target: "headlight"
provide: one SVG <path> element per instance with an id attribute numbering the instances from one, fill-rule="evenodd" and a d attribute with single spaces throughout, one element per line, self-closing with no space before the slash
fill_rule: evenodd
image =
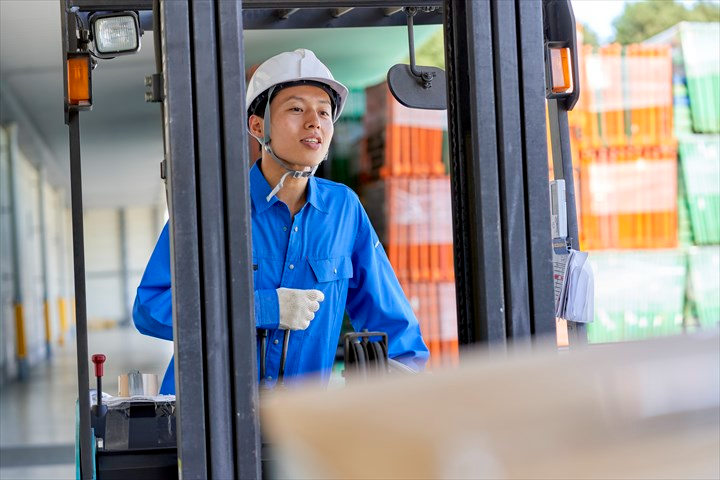
<path id="1" fill-rule="evenodd" d="M 93 15 L 90 20 L 96 56 L 100 58 L 108 58 L 137 52 L 140 48 L 140 37 L 138 17 L 134 12 L 118 12 L 120 13 L 100 14 Z"/>

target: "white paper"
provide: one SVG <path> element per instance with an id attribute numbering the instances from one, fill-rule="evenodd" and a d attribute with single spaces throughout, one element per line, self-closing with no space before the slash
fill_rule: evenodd
<path id="1" fill-rule="evenodd" d="M 594 319 L 594 276 L 587 253 L 571 249 L 564 253 L 560 247 L 559 242 L 554 242 L 553 258 L 556 307 L 555 315 L 559 318 L 581 323 L 591 323 Z"/>

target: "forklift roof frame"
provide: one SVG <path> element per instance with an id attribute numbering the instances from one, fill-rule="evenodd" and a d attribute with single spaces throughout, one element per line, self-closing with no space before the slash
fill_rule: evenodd
<path id="1" fill-rule="evenodd" d="M 170 220 L 178 425 L 178 455 L 182 478 L 262 478 L 254 329 L 248 162 L 236 162 L 248 152 L 244 127 L 244 89 L 243 28 L 296 28 L 302 26 L 370 26 L 366 23 L 405 25 L 405 18 L 385 10 L 388 2 L 377 0 L 192 1 L 126 0 L 61 0 L 63 60 L 78 49 L 73 16 L 82 11 L 159 10 L 161 65 L 163 86 L 163 127 Z M 446 51 L 451 183 L 459 341 L 463 346 L 477 343 L 537 345 L 554 343 L 555 324 L 553 296 L 545 109 L 545 44 L 564 41 L 575 56 L 574 20 L 568 0 L 544 0 L 540 2 L 478 0 L 471 2 L 416 0 L 392 2 L 394 6 L 442 7 Z M 87 398 L 88 378 L 80 161 L 79 110 L 65 104 L 70 131 L 71 174 L 80 399 Z M 571 97 L 548 99 L 555 178 L 567 179 L 569 234 L 578 247 L 567 116 L 579 93 L 578 83 Z M 92 478 L 90 435 L 80 439 L 82 478 Z M 80 401 L 80 430 L 89 433 L 89 407 Z M 584 343 L 584 327 L 570 323 L 571 343 Z M 415 24 L 440 22 L 436 12 L 417 16 Z M 535 341 L 549 335 L 554 342 Z M 335 18 L 332 9 L 345 10 Z"/>

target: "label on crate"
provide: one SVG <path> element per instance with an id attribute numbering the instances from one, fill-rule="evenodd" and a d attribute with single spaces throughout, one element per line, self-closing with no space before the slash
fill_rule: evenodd
<path id="1" fill-rule="evenodd" d="M 390 122 L 399 126 L 404 126 L 443 130 L 447 130 L 447 110 L 430 110 L 412 109 L 404 106 L 394 101 L 392 108 Z"/>
<path id="2" fill-rule="evenodd" d="M 409 229 L 403 235 L 399 235 L 396 241 L 399 245 L 440 244 L 453 244 L 450 182 L 448 178 L 437 179 L 407 179 L 403 184 L 395 183 L 390 191 L 389 203 L 395 207 L 390 216 L 390 223 Z"/>
<path id="3" fill-rule="evenodd" d="M 596 163 L 588 166 L 590 204 L 591 215 L 631 214 L 675 211 L 677 207 L 677 165 L 675 159 L 659 160 L 646 160 L 641 158 L 634 161 L 605 164 Z"/>
<path id="4" fill-rule="evenodd" d="M 670 56 L 651 57 L 647 56 L 590 55 L 586 59 L 585 67 L 587 75 L 587 90 L 586 99 L 588 103 L 587 109 L 591 112 L 607 112 L 659 107 L 670 107 L 672 103 L 672 66 Z"/>

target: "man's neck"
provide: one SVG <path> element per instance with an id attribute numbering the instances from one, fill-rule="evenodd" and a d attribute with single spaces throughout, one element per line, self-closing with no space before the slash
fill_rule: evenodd
<path id="1" fill-rule="evenodd" d="M 302 208 L 306 202 L 306 194 L 309 177 L 304 177 L 296 178 L 289 176 L 286 177 L 282 188 L 277 192 L 276 197 L 281 201 L 287 205 L 293 218 Z M 271 188 L 274 188 L 279 182 L 282 177 L 287 171 L 265 152 L 261 161 L 261 171 Z"/>

